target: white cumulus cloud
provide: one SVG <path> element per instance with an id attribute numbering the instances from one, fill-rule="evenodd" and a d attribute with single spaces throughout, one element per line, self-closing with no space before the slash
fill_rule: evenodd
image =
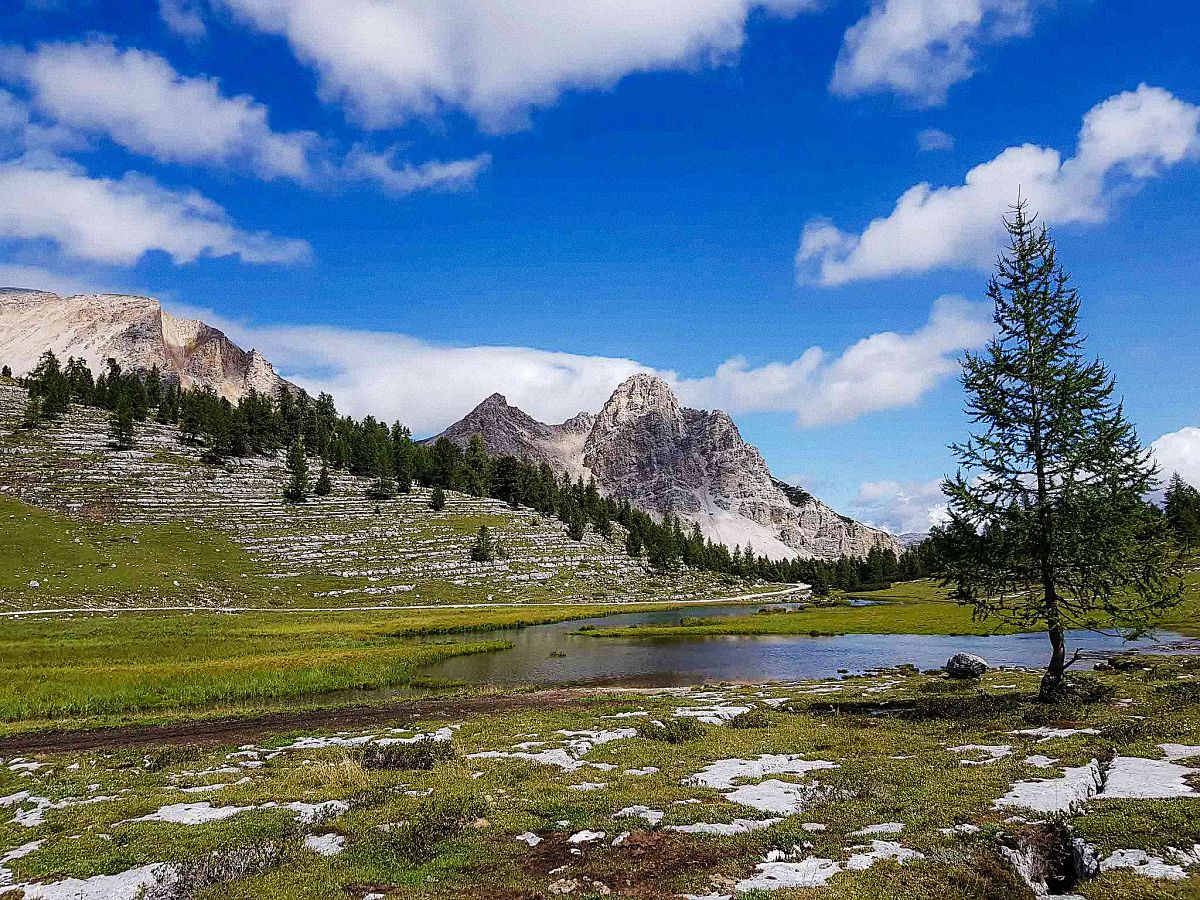
<path id="1" fill-rule="evenodd" d="M 0 164 L 0 237 L 28 241 L 50 241 L 69 257 L 108 264 L 132 265 L 149 251 L 165 251 L 175 263 L 189 263 L 202 256 L 237 256 L 248 263 L 289 263 L 306 260 L 311 249 L 303 240 L 277 238 L 263 232 L 248 232 L 236 226 L 220 205 L 196 192 L 171 190 L 143 175 L 128 172 L 122 179 L 94 178 L 62 161 L 54 165 L 41 165 L 20 159 Z"/>
<path id="2" fill-rule="evenodd" d="M 1200 488 L 1200 427 L 1188 426 L 1177 431 L 1162 435 L 1150 445 L 1154 459 L 1160 470 L 1160 478 L 1164 484 L 1175 473 L 1191 485 Z"/>
<path id="3" fill-rule="evenodd" d="M 988 306 L 948 295 L 935 301 L 928 323 L 911 333 L 881 332 L 862 339 L 837 356 L 812 346 L 796 360 L 750 367 L 739 357 L 723 363 L 712 376 L 679 382 L 680 396 L 699 405 L 715 406 L 734 411 L 787 411 L 795 414 L 799 426 L 812 427 L 850 422 L 867 413 L 914 404 L 940 382 L 960 371 L 957 356 L 964 349 L 982 347 L 994 330 Z"/>
<path id="4" fill-rule="evenodd" d="M 474 0 L 209 0 L 256 30 L 285 37 L 297 58 L 318 71 L 325 100 L 344 102 L 355 119 L 372 127 L 386 127 L 416 116 L 431 116 L 447 109 L 463 110 L 492 131 L 521 125 L 530 107 L 551 103 L 567 89 L 606 89 L 631 72 L 696 67 L 732 59 L 744 43 L 747 18 L 756 10 L 786 16 L 820 6 L 816 0 Z"/>
<path id="5" fill-rule="evenodd" d="M 886 528 L 894 534 L 923 533 L 948 520 L 947 502 L 941 488 L 941 479 L 906 482 L 888 480 L 861 483 L 857 496 L 850 503 L 856 517 L 875 526 Z"/>
<path id="6" fill-rule="evenodd" d="M 743 360 L 729 360 L 707 377 L 686 377 L 625 358 L 581 355 L 517 346 L 446 346 L 400 334 L 310 326 L 255 326 L 223 321 L 204 310 L 185 311 L 223 328 L 240 343 L 260 349 L 285 375 L 312 392 L 329 391 L 349 412 L 402 419 L 418 433 L 433 433 L 456 421 L 490 393 L 500 391 L 510 402 L 543 421 L 560 422 L 583 410 L 597 411 L 620 382 L 636 372 L 652 372 L 670 383 L 685 404 L 703 408 L 721 408 L 732 414 L 760 411 L 787 412 L 804 428 L 848 422 L 872 412 L 909 405 L 959 369 L 954 357 L 964 348 L 981 346 L 992 330 L 985 307 L 954 298 L 940 298 L 935 304 L 928 323 L 912 333 L 882 332 L 860 340 L 838 355 L 813 347 L 796 360 L 749 368 Z"/>
<path id="7" fill-rule="evenodd" d="M 813 219 L 805 226 L 797 254 L 798 276 L 829 286 L 926 271 L 941 267 L 989 267 L 1005 241 L 1001 218 L 1020 192 L 1044 220 L 1058 225 L 1107 221 L 1114 200 L 1180 163 L 1200 155 L 1200 106 L 1181 100 L 1162 88 L 1143 85 L 1103 101 L 1085 115 L 1074 156 L 1064 159 L 1056 149 L 1029 144 L 1007 148 L 993 159 L 969 170 L 962 185 L 942 187 L 919 183 L 901 195 L 890 215 L 872 220 L 861 233 L 846 232 L 826 219 Z"/>
<path id="8" fill-rule="evenodd" d="M 974 75 L 978 50 L 982 44 L 1024 35 L 1031 29 L 1035 8 L 1048 0 L 875 0 L 869 13 L 846 32 L 830 87 L 837 95 L 850 96 L 879 92 L 893 92 L 922 105 L 944 104 L 949 87 Z"/>
<path id="9" fill-rule="evenodd" d="M 0 90 L 0 131 L 18 146 L 79 146 L 92 136 L 104 136 L 133 152 L 161 162 L 231 168 L 268 180 L 286 179 L 308 186 L 354 182 L 371 182 L 391 194 L 402 195 L 421 190 L 453 191 L 470 189 L 491 160 L 485 153 L 468 159 L 414 163 L 401 160 L 395 147 L 378 153 L 357 144 L 343 160 L 338 159 L 333 146 L 312 131 L 277 131 L 270 125 L 268 108 L 248 95 L 226 96 L 216 78 L 181 75 L 162 55 L 138 49 L 121 50 L 105 39 L 80 43 L 44 43 L 32 51 L 9 48 L 0 55 L 0 74 L 29 91 L 28 103 Z"/>
<path id="10" fill-rule="evenodd" d="M 130 150 L 163 162 L 249 166 L 259 177 L 307 180 L 312 176 L 310 154 L 319 142 L 314 132 L 277 132 L 270 127 L 267 107 L 248 96 L 225 96 L 215 78 L 181 76 L 163 56 L 138 49 L 120 50 L 107 41 L 97 40 L 84 43 L 47 43 L 30 52 L 8 50 L 4 69 L 26 84 L 37 112 L 65 127 L 91 134 L 103 134 Z"/>

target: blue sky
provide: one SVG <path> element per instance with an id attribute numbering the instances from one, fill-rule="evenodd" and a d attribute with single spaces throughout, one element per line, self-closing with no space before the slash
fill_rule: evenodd
<path id="1" fill-rule="evenodd" d="M 598 407 L 623 376 L 644 367 L 664 373 L 689 405 L 727 407 L 779 476 L 797 480 L 844 510 L 897 529 L 920 527 L 938 501 L 934 482 L 952 467 L 945 445 L 965 431 L 953 359 L 988 335 L 982 297 L 1001 213 L 1020 187 L 1055 229 L 1062 256 L 1082 290 L 1091 349 L 1110 362 L 1145 443 L 1157 440 L 1162 463 L 1200 481 L 1196 290 L 1200 236 L 1200 15 L 1192 3 L 1085 0 L 658 0 L 643 2 L 277 0 L 46 1 L 0 5 L 0 283 L 54 289 L 147 292 L 184 311 L 198 310 L 311 389 L 331 389 L 344 409 L 401 419 L 426 432 L 448 424 L 493 390 L 547 420 Z"/>

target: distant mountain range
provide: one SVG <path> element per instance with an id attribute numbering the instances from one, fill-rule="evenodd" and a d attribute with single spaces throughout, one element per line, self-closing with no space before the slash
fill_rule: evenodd
<path id="1" fill-rule="evenodd" d="M 703 535 L 730 547 L 741 546 L 772 558 L 862 556 L 875 547 L 902 548 L 892 535 L 842 516 L 804 491 L 774 478 L 758 450 L 743 441 L 734 422 L 723 412 L 682 408 L 666 382 L 640 373 L 622 383 L 597 415 L 586 411 L 557 426 L 541 423 L 494 393 L 442 435 L 464 446 L 477 433 L 490 452 L 544 461 L 561 474 L 595 479 L 602 493 L 659 516 L 674 515 L 699 525 Z M 261 353 L 241 349 L 219 330 L 199 321 L 173 317 L 153 298 L 113 294 L 63 296 L 35 290 L 0 288 L 0 360 L 20 376 L 32 369 L 45 349 L 52 349 L 64 363 L 69 356 L 83 357 L 97 375 L 110 357 L 126 368 L 152 368 L 186 387 L 203 385 L 234 402 L 252 390 L 273 395 L 285 384 Z"/>
<path id="2" fill-rule="evenodd" d="M 45 350 L 52 349 L 64 364 L 69 356 L 82 357 L 97 376 L 111 357 L 124 367 L 149 369 L 156 364 L 165 377 L 187 387 L 206 386 L 234 402 L 253 389 L 273 396 L 285 382 L 275 372 L 271 364 L 255 350 L 243 351 L 219 330 L 200 321 L 178 318 L 164 311 L 157 300 L 147 297 L 111 294 L 61 295 L 33 290 L 0 287 L 0 363 L 9 365 L 17 375 L 28 373 Z"/>
<path id="3" fill-rule="evenodd" d="M 874 547 L 902 549 L 892 535 L 842 516 L 804 491 L 774 478 L 758 450 L 745 442 L 731 418 L 724 412 L 682 408 L 668 385 L 656 377 L 639 373 L 619 386 L 598 414 L 583 412 L 559 425 L 542 424 L 495 393 L 440 435 L 464 446 L 477 433 L 491 453 L 514 455 L 547 463 L 555 470 L 586 478 L 593 477 L 604 494 L 660 516 L 674 515 L 699 525 L 703 535 L 728 546 L 754 547 L 755 552 L 773 558 L 863 556 Z"/>

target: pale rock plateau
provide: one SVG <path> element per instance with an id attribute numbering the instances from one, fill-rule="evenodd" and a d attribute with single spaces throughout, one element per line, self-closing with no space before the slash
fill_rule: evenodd
<path id="1" fill-rule="evenodd" d="M 0 287 L 0 360 L 20 376 L 29 372 L 46 349 L 53 350 L 63 364 L 72 356 L 83 358 L 96 376 L 103 372 L 110 357 L 125 369 L 150 369 L 156 364 L 164 377 L 187 387 L 207 387 L 234 402 L 253 390 L 274 396 L 281 386 L 291 386 L 276 374 L 271 364 L 256 350 L 244 351 L 218 330 L 198 320 L 177 318 L 163 309 L 157 300 L 148 297 L 113 294 L 85 294 L 65 297 L 41 291 Z"/>

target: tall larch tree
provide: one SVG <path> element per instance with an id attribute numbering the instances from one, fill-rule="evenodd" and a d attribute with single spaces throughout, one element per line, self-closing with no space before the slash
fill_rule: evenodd
<path id="1" fill-rule="evenodd" d="M 1005 223 L 1011 240 L 987 289 L 994 308 L 995 335 L 982 352 L 966 354 L 962 375 L 973 432 L 967 442 L 951 446 L 961 469 L 944 483 L 951 519 L 936 539 L 942 577 L 957 601 L 973 605 L 978 617 L 997 617 L 1020 626 L 1045 628 L 1052 652 L 1040 686 L 1043 700 L 1062 695 L 1066 670 L 1079 656 L 1067 657 L 1067 633 L 1071 628 L 1104 629 L 1141 633 L 1181 596 L 1176 560 L 1163 520 L 1144 499 L 1155 483 L 1156 471 L 1115 395 L 1115 381 L 1101 361 L 1087 359 L 1078 326 L 1081 299 L 1058 261 L 1051 236 L 1020 200 Z"/>

